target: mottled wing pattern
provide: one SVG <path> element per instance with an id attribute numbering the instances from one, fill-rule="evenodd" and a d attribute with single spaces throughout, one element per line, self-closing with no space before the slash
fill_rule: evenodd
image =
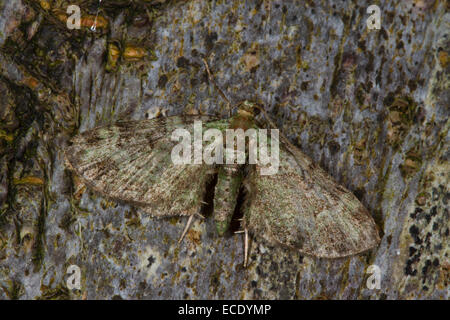
<path id="1" fill-rule="evenodd" d="M 82 133 L 73 138 L 72 145 L 65 151 L 67 166 L 74 171 L 88 187 L 108 198 L 119 201 L 127 202 L 141 207 L 147 212 L 154 216 L 187 215 L 194 214 L 201 206 L 206 184 L 212 177 L 212 166 L 204 164 L 198 165 L 174 165 L 171 158 L 171 150 L 180 141 L 171 141 L 172 132 L 178 128 L 187 129 L 193 138 L 193 124 L 195 120 L 200 120 L 204 123 L 209 123 L 209 127 L 226 128 L 227 123 L 208 116 L 174 116 L 148 120 L 124 121 L 108 126 L 96 128 Z"/>
<path id="2" fill-rule="evenodd" d="M 251 234 L 257 237 L 261 237 L 272 243 L 280 243 L 298 250 L 303 253 L 309 255 L 328 258 L 337 258 L 355 254 L 365 251 L 377 245 L 379 237 L 376 225 L 369 213 L 354 195 L 350 191 L 339 185 L 323 170 L 318 166 L 312 163 L 310 159 L 298 149 L 293 146 L 280 144 L 280 166 L 277 174 L 264 176 L 260 174 L 258 165 L 249 173 L 248 182 L 251 189 L 244 212 L 245 224 Z"/>

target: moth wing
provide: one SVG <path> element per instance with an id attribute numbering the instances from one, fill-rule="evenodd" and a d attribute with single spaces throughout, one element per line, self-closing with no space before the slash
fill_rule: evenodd
<path id="1" fill-rule="evenodd" d="M 174 164 L 171 158 L 172 148 L 180 142 L 171 140 L 172 133 L 175 129 L 182 128 L 188 130 L 193 138 L 193 124 L 195 120 L 200 120 L 212 127 L 225 128 L 228 123 L 209 116 L 174 116 L 147 120 L 129 121 L 119 122 L 111 126 L 99 127 L 82 133 L 72 138 L 72 145 L 65 150 L 66 162 L 69 168 L 77 174 L 83 183 L 101 195 L 114 200 L 128 203 L 142 207 L 147 212 L 155 216 L 188 215 L 194 214 L 201 206 L 207 183 L 214 176 L 210 173 L 213 169 L 212 165 L 200 164 Z"/>
<path id="2" fill-rule="evenodd" d="M 294 146 L 281 144 L 279 154 L 279 166 L 278 173 L 271 175 L 260 175 L 261 166 L 255 164 L 248 177 L 248 183 L 250 190 L 244 210 L 244 221 L 250 233 L 272 243 L 279 243 L 298 250 L 307 255 L 329 258 L 337 258 L 356 254 L 367 250 L 377 245 L 380 240 L 375 222 L 366 209 L 352 193 L 335 182 L 326 172 L 316 165 L 304 154 Z"/>

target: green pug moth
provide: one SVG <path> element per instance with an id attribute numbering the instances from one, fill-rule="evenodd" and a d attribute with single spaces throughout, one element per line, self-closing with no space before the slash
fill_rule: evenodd
<path id="1" fill-rule="evenodd" d="M 204 129 L 213 128 L 220 130 L 257 128 L 254 111 L 257 105 L 249 102 L 239 104 L 237 114 L 226 120 L 200 115 L 163 117 L 147 120 L 118 122 L 113 125 L 93 129 L 77 135 L 65 152 L 68 167 L 78 175 L 84 184 L 105 197 L 118 201 L 125 201 L 156 217 L 177 216 L 189 216 L 182 238 L 186 232 L 194 216 L 198 215 L 211 181 L 215 181 L 213 202 L 214 208 L 213 215 L 219 236 L 228 231 L 238 200 L 239 189 L 243 186 L 245 197 L 240 209 L 243 214 L 241 226 L 245 235 L 244 250 L 244 267 L 247 263 L 248 236 L 256 236 L 274 244 L 284 245 L 307 255 L 328 258 L 337 258 L 357 254 L 375 246 L 380 241 L 376 225 L 369 213 L 353 194 L 335 182 L 329 175 L 297 148 L 286 140 L 280 140 L 278 172 L 269 176 L 260 174 L 261 164 L 174 164 L 171 157 L 172 150 L 180 142 L 170 139 L 174 129 L 183 128 L 193 133 L 194 121 L 202 121 Z"/>

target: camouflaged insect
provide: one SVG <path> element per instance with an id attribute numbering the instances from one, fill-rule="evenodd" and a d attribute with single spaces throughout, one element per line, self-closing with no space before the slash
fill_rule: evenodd
<path id="1" fill-rule="evenodd" d="M 241 185 L 245 191 L 245 199 L 240 209 L 243 214 L 241 225 L 245 233 L 244 266 L 247 262 L 248 235 L 265 239 L 272 244 L 281 244 L 307 255 L 328 258 L 337 258 L 356 254 L 375 247 L 380 240 L 376 225 L 369 213 L 353 194 L 338 184 L 324 171 L 297 148 L 285 140 L 280 144 L 278 173 L 271 175 L 261 175 L 259 165 L 239 164 L 192 164 L 174 165 L 171 159 L 171 150 L 179 142 L 171 141 L 171 133 L 178 128 L 184 128 L 192 132 L 194 121 L 201 120 L 205 128 L 215 128 L 220 130 L 257 128 L 254 116 L 254 104 L 245 101 L 239 107 L 237 114 L 225 121 L 213 117 L 198 115 L 165 117 L 147 120 L 119 122 L 113 125 L 94 129 L 80 134 L 72 140 L 72 144 L 65 152 L 68 165 L 88 187 L 106 197 L 132 204 L 153 216 L 189 216 L 189 222 L 184 231 L 184 235 L 193 217 L 198 214 L 204 202 L 207 187 L 217 178 L 214 193 L 214 217 L 218 233 L 222 235 L 229 229 Z"/>

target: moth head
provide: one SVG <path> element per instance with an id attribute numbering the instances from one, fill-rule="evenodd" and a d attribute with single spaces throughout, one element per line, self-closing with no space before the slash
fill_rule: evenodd
<path id="1" fill-rule="evenodd" d="M 237 110 L 238 115 L 248 118 L 249 118 L 253 119 L 255 115 L 257 115 L 259 112 L 260 108 L 256 103 L 246 100 L 245 100 L 238 105 L 238 112 Z"/>

